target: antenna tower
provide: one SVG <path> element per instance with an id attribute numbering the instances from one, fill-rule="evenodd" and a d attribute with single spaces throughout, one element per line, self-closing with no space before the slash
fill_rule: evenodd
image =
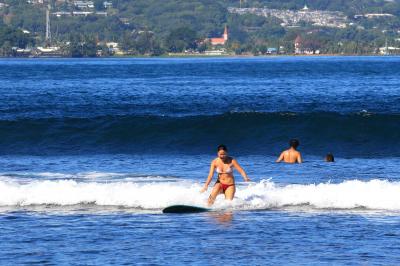
<path id="1" fill-rule="evenodd" d="M 49 4 L 46 10 L 46 34 L 45 39 L 48 44 L 50 44 L 51 40 L 51 36 L 50 23 L 50 11 L 51 7 L 50 4 Z"/>

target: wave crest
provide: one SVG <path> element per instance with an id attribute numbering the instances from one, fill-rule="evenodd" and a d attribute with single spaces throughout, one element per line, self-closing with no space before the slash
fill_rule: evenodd
<path id="1" fill-rule="evenodd" d="M 296 137 L 300 139 L 302 150 L 312 154 L 319 155 L 324 154 L 329 151 L 344 157 L 349 156 L 372 157 L 395 156 L 400 153 L 400 147 L 396 145 L 386 145 L 390 143 L 396 143 L 400 137 L 400 115 L 394 114 L 381 114 L 361 113 L 344 115 L 335 113 L 252 113 L 228 113 L 222 115 L 183 117 L 145 116 L 108 116 L 92 118 L 58 118 L 7 121 L 0 119 L 0 154 L 21 154 L 122 153 L 171 152 L 207 153 L 214 152 L 214 147 L 221 143 L 227 144 L 234 151 L 240 153 L 275 155 L 285 146 L 290 138 Z"/>
<path id="2" fill-rule="evenodd" d="M 199 192 L 201 185 L 197 183 L 191 183 L 187 181 L 173 182 L 161 182 L 138 183 L 130 181 L 119 181 L 110 183 L 88 182 L 79 182 L 72 180 L 49 180 L 33 181 L 23 184 L 9 180 L 0 182 L 0 206 L 16 206 L 14 207 L 41 205 L 50 205 L 67 206 L 83 204 L 90 204 L 100 206 L 109 206 L 133 208 L 149 210 L 160 210 L 170 205 L 183 204 L 205 206 L 208 194 Z M 225 201 L 222 195 L 218 197 L 214 209 L 223 209 L 254 210 L 277 208 L 285 208 L 289 206 L 302 206 L 306 205 L 313 209 L 354 209 L 361 208 L 373 210 L 381 210 L 400 211 L 400 182 L 392 182 L 385 180 L 373 180 L 367 181 L 351 180 L 336 184 L 327 183 L 313 184 L 299 184 L 279 185 L 267 180 L 257 183 L 247 184 L 239 183 L 236 198 L 231 202 Z"/>

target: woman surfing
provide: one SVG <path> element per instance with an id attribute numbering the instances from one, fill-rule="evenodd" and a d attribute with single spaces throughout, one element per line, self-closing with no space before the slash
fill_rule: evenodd
<path id="1" fill-rule="evenodd" d="M 246 182 L 250 181 L 245 172 L 236 160 L 228 155 L 228 151 L 226 145 L 219 145 L 217 149 L 217 156 L 211 163 L 210 169 L 208 177 L 204 186 L 201 190 L 202 193 L 207 191 L 209 185 L 213 177 L 215 171 L 217 172 L 218 178 L 214 186 L 208 199 L 208 206 L 211 206 L 214 202 L 218 194 L 222 193 L 225 195 L 225 199 L 232 200 L 236 191 L 234 178 L 233 173 L 233 169 L 236 169 L 243 177 Z"/>

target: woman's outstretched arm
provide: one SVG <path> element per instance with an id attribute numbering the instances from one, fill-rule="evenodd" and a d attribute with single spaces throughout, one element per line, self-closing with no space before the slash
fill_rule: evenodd
<path id="1" fill-rule="evenodd" d="M 233 159 L 232 162 L 233 165 L 242 176 L 246 182 L 250 181 L 250 180 L 247 176 L 246 172 L 243 169 L 235 159 Z"/>
<path id="2" fill-rule="evenodd" d="M 213 163 L 211 163 L 209 172 L 206 182 L 204 186 L 201 190 L 200 192 L 202 193 L 206 191 L 207 191 L 209 185 L 213 177 L 215 168 L 214 161 L 211 162 Z"/>

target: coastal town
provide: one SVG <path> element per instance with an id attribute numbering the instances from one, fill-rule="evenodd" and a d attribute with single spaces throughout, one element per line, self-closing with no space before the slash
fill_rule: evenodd
<path id="1" fill-rule="evenodd" d="M 34 32 L 30 29 L 24 28 L 18 28 L 25 35 L 29 35 L 34 41 L 24 47 L 19 46 L 3 47 L 2 56 L 29 57 L 61 57 L 70 56 L 74 57 L 119 56 L 154 55 L 179 56 L 215 56 L 238 55 L 308 55 L 331 54 L 343 54 L 342 46 L 359 44 L 346 44 L 342 39 L 328 49 L 321 39 L 314 37 L 319 34 L 328 32 L 332 29 L 345 31 L 351 29 L 358 31 L 366 30 L 362 25 L 357 25 L 357 20 L 364 20 L 370 23 L 376 19 L 393 19 L 395 15 L 387 13 L 372 13 L 354 14 L 351 18 L 340 11 L 314 10 L 305 3 L 303 7 L 296 10 L 249 7 L 227 7 L 226 14 L 238 19 L 242 17 L 254 20 L 261 19 L 275 19 L 280 23 L 272 26 L 258 25 L 243 26 L 238 33 L 238 27 L 231 21 L 222 24 L 212 33 L 206 36 L 190 29 L 176 33 L 175 39 L 166 44 L 159 41 L 160 33 L 148 28 L 132 27 L 132 19 L 119 14 L 112 1 L 92 1 L 56 0 L 52 2 L 44 0 L 27 0 L 27 4 L 44 11 L 42 19 L 45 23 L 45 27 Z M 126 28 L 124 38 L 114 38 L 101 37 L 101 33 L 92 34 L 90 39 L 86 38 L 64 39 L 60 37 L 60 25 L 65 21 L 69 22 L 79 18 L 87 23 L 109 18 L 117 18 L 119 24 Z M 394 34 L 398 36 L 388 43 L 387 37 L 379 37 L 380 41 L 367 48 L 365 53 L 381 55 L 400 53 L 400 27 Z M 261 32 L 257 36 L 258 40 L 253 42 L 253 46 L 245 45 L 239 35 L 248 36 L 254 32 Z M 7 2 L 0 2 L 0 13 L 4 21 L 9 21 L 13 19 L 5 10 L 11 9 Z M 267 33 L 274 27 L 290 35 L 284 38 Z M 192 34 L 190 44 L 178 44 L 180 40 L 189 38 L 185 35 L 190 34 L 190 30 Z M 381 30 L 381 35 L 386 36 L 385 30 Z M 174 34 L 171 32 L 167 39 Z M 152 46 L 148 50 L 145 46 Z M 142 47 L 137 46 L 141 42 Z"/>
<path id="2" fill-rule="evenodd" d="M 332 11 L 310 10 L 306 5 L 300 10 L 282 10 L 263 8 L 238 8 L 232 7 L 228 8 L 228 12 L 237 14 L 241 15 L 248 14 L 254 14 L 258 16 L 271 17 L 275 17 L 283 21 L 281 24 L 284 27 L 297 27 L 302 22 L 310 23 L 315 26 L 329 27 L 344 28 L 347 26 L 348 20 L 346 16 L 341 12 Z"/>

